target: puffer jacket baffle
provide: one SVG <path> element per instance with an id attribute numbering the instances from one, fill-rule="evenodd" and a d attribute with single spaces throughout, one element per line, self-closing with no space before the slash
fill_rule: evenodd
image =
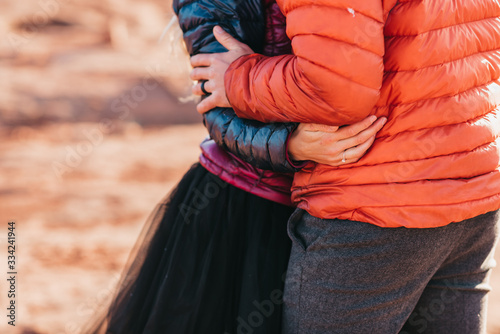
<path id="1" fill-rule="evenodd" d="M 295 129 L 296 124 L 291 122 L 269 124 L 238 118 L 231 108 L 216 108 L 204 115 L 204 121 L 212 140 L 202 143 L 200 161 L 205 168 L 230 184 L 259 196 L 287 205 L 292 205 L 290 189 L 292 180 L 292 173 L 300 169 L 300 166 L 292 166 L 286 156 L 286 143 L 290 133 Z M 190 55 L 201 53 L 226 52 L 225 48 L 216 41 L 212 33 L 215 24 L 219 24 L 236 38 L 249 45 L 254 50 L 270 56 L 292 52 L 290 42 L 285 32 L 285 19 L 274 0 L 231 0 L 227 1 L 197 0 L 173 0 L 173 6 L 184 34 L 184 39 Z"/>
<path id="2" fill-rule="evenodd" d="M 225 76 L 227 95 L 238 116 L 266 122 L 278 121 L 311 122 L 341 125 L 357 121 L 371 114 L 388 117 L 388 122 L 379 133 L 370 151 L 356 163 L 337 168 L 311 163 L 295 175 L 291 198 L 299 207 L 320 218 L 335 218 L 365 222 L 385 227 L 403 226 L 416 228 L 437 227 L 464 220 L 500 208 L 500 115 L 500 2 L 488 0 L 439 1 L 435 0 L 277 0 L 287 20 L 287 33 L 292 41 L 293 55 L 270 57 L 256 54 L 242 57 L 232 63 Z"/>

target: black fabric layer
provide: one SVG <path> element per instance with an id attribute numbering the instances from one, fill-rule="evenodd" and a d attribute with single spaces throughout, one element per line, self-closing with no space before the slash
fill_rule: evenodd
<path id="1" fill-rule="evenodd" d="M 169 197 L 160 204 L 145 226 L 108 312 L 89 332 L 94 333 L 138 334 L 169 333 L 212 333 L 216 334 L 249 333 L 281 333 L 281 299 L 291 244 L 286 231 L 286 222 L 294 209 L 255 196 L 225 183 L 207 171 L 200 164 L 195 164 L 183 178 Z"/>

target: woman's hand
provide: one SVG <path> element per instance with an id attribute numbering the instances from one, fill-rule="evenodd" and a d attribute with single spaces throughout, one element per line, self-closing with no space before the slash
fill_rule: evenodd
<path id="1" fill-rule="evenodd" d="M 377 132 L 383 127 L 387 120 L 384 116 L 378 119 L 375 116 L 370 116 L 359 122 L 351 125 L 340 127 L 317 124 L 309 124 L 301 123 L 291 136 L 288 145 L 288 152 L 291 159 L 296 161 L 309 160 L 319 163 L 334 166 L 339 166 L 356 162 L 363 156 L 373 143 Z"/>
<path id="2" fill-rule="evenodd" d="M 242 56 L 253 53 L 251 48 L 235 39 L 230 34 L 226 32 L 219 26 L 215 26 L 213 30 L 215 38 L 229 51 L 224 53 L 201 54 L 191 57 L 191 65 L 194 67 L 190 74 L 190 79 L 200 81 L 200 82 L 193 87 L 193 94 L 198 95 L 205 95 L 201 88 L 201 81 L 205 81 L 204 89 L 211 94 L 201 101 L 197 106 L 198 113 L 204 113 L 216 107 L 231 107 L 227 98 L 224 82 L 224 75 L 227 69 L 232 62 Z"/>

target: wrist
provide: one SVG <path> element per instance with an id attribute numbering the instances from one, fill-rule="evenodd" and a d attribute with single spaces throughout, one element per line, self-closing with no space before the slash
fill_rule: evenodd
<path id="1" fill-rule="evenodd" d="M 301 154 L 300 149 L 296 144 L 295 134 L 295 130 L 290 132 L 286 141 L 286 145 L 285 149 L 286 153 L 286 158 L 289 164 L 296 169 L 300 169 L 304 167 L 309 161 Z"/>

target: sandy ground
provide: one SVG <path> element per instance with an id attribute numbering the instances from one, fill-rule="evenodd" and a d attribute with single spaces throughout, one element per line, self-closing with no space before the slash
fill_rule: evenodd
<path id="1" fill-rule="evenodd" d="M 177 182 L 199 155 L 198 143 L 207 135 L 189 97 L 188 67 L 178 39 L 179 33 L 175 23 L 168 26 L 172 16 L 168 0 L 147 0 L 139 2 L 128 0 L 10 0 L 2 2 L 0 14 L 0 258 L 2 271 L 0 287 L 0 333 L 45 333 L 49 334 L 82 333 L 81 328 L 108 299 L 131 249 L 148 215 Z M 15 259 L 16 327 L 7 325 L 8 292 L 10 288 L 7 262 L 8 224 L 15 221 Z M 489 319 L 489 334 L 500 334 L 500 272 L 493 272 Z M 158 40 L 167 25 L 166 34 L 162 41 Z"/>

